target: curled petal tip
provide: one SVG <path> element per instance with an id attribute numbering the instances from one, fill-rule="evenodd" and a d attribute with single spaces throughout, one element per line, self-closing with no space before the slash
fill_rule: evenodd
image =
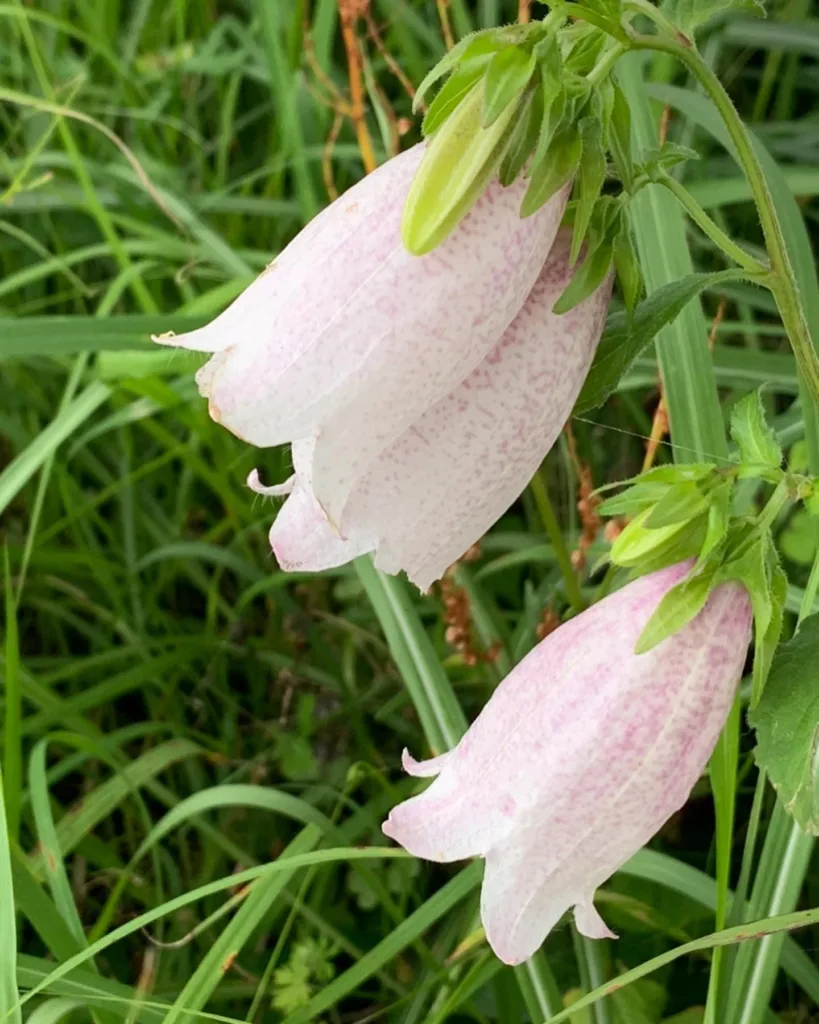
<path id="1" fill-rule="evenodd" d="M 451 752 L 423 761 L 417 761 L 409 752 L 406 747 L 402 753 L 402 765 L 405 772 L 411 776 L 424 778 L 436 776 L 442 771 L 450 757 Z"/>
<path id="2" fill-rule="evenodd" d="M 597 939 L 617 939 L 618 937 L 605 923 L 593 904 L 592 897 L 575 905 L 574 912 L 575 922 L 579 932 L 588 938 Z"/>
<path id="3" fill-rule="evenodd" d="M 296 478 L 295 473 L 287 480 L 280 484 L 267 486 L 262 484 L 259 475 L 258 469 L 253 469 L 248 476 L 246 482 L 247 486 L 254 492 L 265 496 L 276 497 L 281 497 L 291 494 L 295 486 Z"/>

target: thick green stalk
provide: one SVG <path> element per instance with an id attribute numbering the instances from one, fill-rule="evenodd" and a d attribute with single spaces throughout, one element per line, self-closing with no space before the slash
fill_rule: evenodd
<path id="1" fill-rule="evenodd" d="M 745 126 L 720 80 L 702 58 L 692 43 L 679 42 L 679 33 L 676 40 L 660 35 L 638 36 L 632 41 L 635 48 L 666 53 L 679 59 L 695 77 L 708 94 L 724 122 L 750 186 L 757 208 L 766 243 L 772 272 L 768 285 L 773 294 L 800 369 L 814 401 L 819 403 L 819 358 L 813 345 L 782 231 L 764 174 Z M 646 14 L 643 4 L 632 1 L 632 6 Z"/>

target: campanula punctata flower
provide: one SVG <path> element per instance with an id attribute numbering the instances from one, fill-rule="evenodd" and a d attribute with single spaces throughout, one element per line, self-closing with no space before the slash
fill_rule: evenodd
<path id="1" fill-rule="evenodd" d="M 420 764 L 405 751 L 404 766 L 409 774 L 436 779 L 425 791 L 394 808 L 383 831 L 416 856 L 445 863 L 479 855 L 487 861 L 481 896 L 481 915 L 489 943 L 501 961 L 515 965 L 530 957 L 566 911 L 573 907 L 578 931 L 594 939 L 612 935 L 593 903 L 594 892 L 658 831 L 665 821 L 683 805 L 707 764 L 732 704 L 750 640 L 751 608 L 747 590 L 737 582 L 718 585 L 694 620 L 646 654 L 634 655 L 635 643 L 662 598 L 690 569 L 686 562 L 636 580 L 574 618 L 544 639 L 503 681 L 456 748 Z"/>
<path id="2" fill-rule="evenodd" d="M 431 253 L 417 258 L 404 250 L 400 235 L 402 207 L 425 146 L 421 144 L 384 164 L 316 217 L 279 257 L 222 315 L 203 329 L 158 341 L 214 354 L 196 378 L 214 419 L 256 447 L 291 443 L 294 474 L 286 483 L 266 488 L 255 471 L 247 482 L 260 493 L 289 496 L 271 531 L 271 544 L 284 570 L 320 570 L 341 564 L 365 552 L 374 552 L 378 567 L 393 573 L 403 569 L 424 590 L 515 501 L 564 425 L 589 367 L 604 324 L 611 280 L 573 311 L 557 317 L 551 309 L 571 279 L 568 234 L 558 230 L 569 193 L 565 187 L 531 218 L 519 217 L 525 180 L 503 189 L 495 180 L 448 238 Z"/>

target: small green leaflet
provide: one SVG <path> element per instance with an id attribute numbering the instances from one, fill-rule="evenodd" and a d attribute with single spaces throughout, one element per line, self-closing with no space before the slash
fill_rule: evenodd
<path id="1" fill-rule="evenodd" d="M 684 627 L 702 610 L 715 583 L 713 570 L 706 570 L 697 575 L 689 576 L 666 593 L 641 634 L 635 647 L 635 654 L 641 654 L 647 652 Z"/>
<path id="2" fill-rule="evenodd" d="M 519 97 L 528 84 L 535 70 L 536 64 L 535 55 L 515 46 L 510 46 L 498 52 L 491 60 L 486 71 L 482 120 L 482 127 L 489 128 L 515 99 Z"/>
<path id="3" fill-rule="evenodd" d="M 628 316 L 634 313 L 643 290 L 643 281 L 638 259 L 632 236 L 627 210 L 624 210 L 621 227 L 614 243 L 613 260 Z"/>
<path id="4" fill-rule="evenodd" d="M 731 10 L 741 10 L 765 17 L 765 7 L 761 0 L 668 0 L 662 6 L 663 12 L 685 36 L 692 38 L 697 29 L 719 14 Z"/>
<path id="5" fill-rule="evenodd" d="M 510 138 L 508 146 L 499 170 L 499 178 L 502 185 L 507 188 L 518 178 L 535 147 L 541 130 L 544 112 L 543 91 L 541 87 L 537 87 L 532 94 L 524 98 Z"/>
<path id="6" fill-rule="evenodd" d="M 608 147 L 611 153 L 617 173 L 626 191 L 630 193 L 634 180 L 634 170 L 631 147 L 631 116 L 628 104 L 622 91 L 615 81 L 612 85 L 612 110 L 608 128 L 607 137 Z"/>
<path id="7" fill-rule="evenodd" d="M 521 217 L 527 217 L 535 213 L 556 193 L 569 182 L 574 175 L 581 156 L 581 138 L 575 126 L 569 126 L 557 134 L 542 159 L 533 167 L 529 186 L 524 196 L 521 208 Z"/>
<path id="8" fill-rule="evenodd" d="M 646 527 L 653 529 L 686 521 L 699 515 L 706 511 L 709 505 L 709 498 L 695 482 L 682 481 L 669 488 L 661 499 L 653 507 L 645 522 Z"/>
<path id="9" fill-rule="evenodd" d="M 731 435 L 739 449 L 741 461 L 755 467 L 764 466 L 775 470 L 781 465 L 783 454 L 775 433 L 766 421 L 762 397 L 762 388 L 741 398 L 734 406 L 731 417 Z"/>
<path id="10" fill-rule="evenodd" d="M 579 255 L 582 244 L 589 226 L 594 208 L 605 180 L 606 170 L 606 153 L 603 145 L 601 124 L 597 118 L 587 117 L 580 121 L 580 133 L 582 149 L 575 188 L 577 201 L 570 254 L 570 264 L 574 264 Z"/>
<path id="11" fill-rule="evenodd" d="M 768 683 L 757 706 L 749 712 L 749 719 L 757 734 L 756 760 L 760 767 L 766 770 L 786 809 L 805 832 L 819 836 L 819 615 L 812 615 L 804 620 L 794 638 L 779 647 L 771 667 Z"/>
<path id="12" fill-rule="evenodd" d="M 688 303 L 704 290 L 726 282 L 747 279 L 747 273 L 738 268 L 718 272 L 692 274 L 659 288 L 638 305 L 631 317 L 627 312 L 616 312 L 609 317 L 594 360 L 573 411 L 575 415 L 586 412 L 602 404 L 616 389 L 620 379 L 643 349 L 654 339 L 661 329 L 676 319 Z"/>

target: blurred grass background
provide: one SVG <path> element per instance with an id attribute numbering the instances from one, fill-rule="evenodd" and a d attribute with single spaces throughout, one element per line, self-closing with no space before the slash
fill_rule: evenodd
<path id="1" fill-rule="evenodd" d="M 402 745 L 418 754 L 450 744 L 509 668 L 568 611 L 565 564 L 573 553 L 586 597 L 598 589 L 587 571 L 607 549 L 588 490 L 640 470 L 659 398 L 657 356 L 641 358 L 606 408 L 574 422 L 527 493 L 441 587 L 425 598 L 363 564 L 304 579 L 279 573 L 266 542 L 275 507 L 250 495 L 243 481 L 256 464 L 270 481 L 286 475 L 287 452 L 251 450 L 211 422 L 191 380 L 198 358 L 151 348 L 150 333 L 198 324 L 224 307 L 329 199 L 418 137 L 410 93 L 453 37 L 515 19 L 528 5 L 513 0 L 18 0 L 0 3 L 0 537 L 5 552 L 2 763 L 14 910 L 1 900 L 0 975 L 26 992 L 57 965 L 91 945 L 82 967 L 23 1007 L 28 1021 L 287 1021 L 518 1022 L 548 1019 L 574 993 L 712 927 L 728 879 L 715 886 L 715 817 L 706 778 L 686 808 L 601 894 L 601 910 L 623 939 L 591 947 L 561 928 L 529 971 L 500 968 L 476 933 L 477 868 L 442 868 L 388 855 L 379 822 L 414 786 L 399 770 Z M 722 455 L 721 422 L 736 396 L 766 381 L 771 415 L 795 465 L 806 463 L 805 426 L 793 361 L 768 294 L 735 284 L 705 296 L 660 347 L 678 456 Z M 808 0 L 787 0 L 760 22 L 731 17 L 711 28 L 702 48 L 776 162 L 815 238 L 819 184 L 819 23 Z M 760 245 L 759 226 L 737 167 L 708 133 L 677 69 L 661 59 L 627 68 L 635 124 L 695 147 L 702 157 L 683 171 L 692 193 L 743 245 Z M 729 1024 L 809 1024 L 819 1005 L 815 932 L 762 951 L 748 943 L 733 966 Z M 811 842 L 794 839 L 772 792 L 761 789 L 757 806 L 764 842 L 747 917 L 819 902 L 819 877 Z M 702 1020 L 710 969 L 706 958 L 682 961 L 578 1016 L 577 1024 L 693 1024 Z M 683 222 L 672 202 L 641 209 L 636 227 L 654 277 L 722 267 L 709 242 Z M 794 613 L 816 547 L 812 526 L 798 512 L 778 525 Z M 740 727 L 737 821 L 727 834 L 736 884 L 756 781 L 747 729 Z M 231 877 L 285 856 L 301 856 L 301 869 L 256 873 L 248 890 Z M 801 270 L 814 273 L 808 246 Z"/>

